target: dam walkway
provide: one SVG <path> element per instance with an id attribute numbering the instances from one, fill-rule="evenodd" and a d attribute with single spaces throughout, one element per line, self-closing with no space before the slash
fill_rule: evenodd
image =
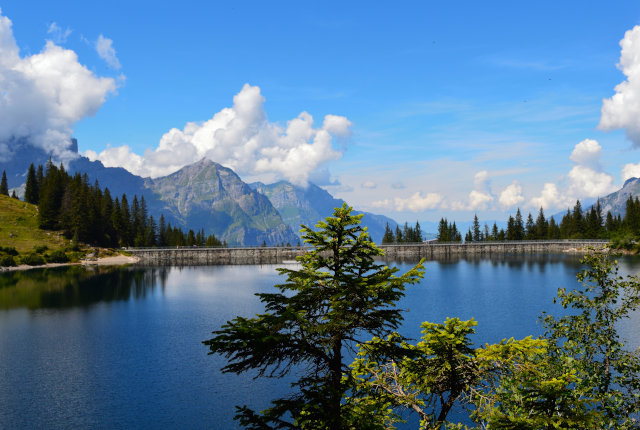
<path id="1" fill-rule="evenodd" d="M 456 243 L 444 243 L 432 242 L 378 245 L 385 253 L 384 260 L 417 260 L 423 258 L 430 260 L 438 259 L 488 257 L 500 255 L 525 254 L 585 253 L 588 248 L 602 248 L 607 246 L 608 240 L 552 240 L 550 241 L 515 241 Z M 202 265 L 263 264 L 292 262 L 299 256 L 307 252 L 311 248 L 298 246 L 289 247 L 184 247 L 146 248 L 128 248 L 127 251 L 138 257 L 142 265 L 175 265 L 179 266 Z"/>

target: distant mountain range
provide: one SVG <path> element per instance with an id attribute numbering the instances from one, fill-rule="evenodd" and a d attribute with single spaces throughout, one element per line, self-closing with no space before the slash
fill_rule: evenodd
<path id="1" fill-rule="evenodd" d="M 305 188 L 283 181 L 268 185 L 260 183 L 246 184 L 230 169 L 206 159 L 185 167 L 170 175 L 154 179 L 139 177 L 122 168 L 105 167 L 100 161 L 92 161 L 85 157 L 80 156 L 65 165 L 65 169 L 72 174 L 78 172 L 87 174 L 91 182 L 98 181 L 102 188 L 108 187 L 113 197 L 126 193 L 130 200 L 133 195 L 144 196 L 148 211 L 156 220 L 163 214 L 166 221 L 184 228 L 197 230 L 204 229 L 206 234 L 212 234 L 232 245 L 295 244 L 300 241 L 299 231 L 300 223 L 312 227 L 321 219 L 331 214 L 334 207 L 343 205 L 343 201 L 335 198 L 318 186 L 310 184 Z M 10 188 L 17 188 L 24 184 L 29 164 L 45 165 L 51 155 L 21 139 L 12 143 L 13 157 L 9 160 L 0 160 L 0 170 L 6 170 Z M 389 217 L 364 212 L 363 222 L 376 243 L 381 241 L 387 222 L 394 230 L 397 223 Z M 72 149 L 77 152 L 77 142 L 73 140 Z"/>
<path id="2" fill-rule="evenodd" d="M 258 182 L 250 184 L 251 187 L 267 197 L 280 214 L 284 222 L 294 231 L 299 232 L 300 224 L 313 228 L 318 221 L 333 213 L 333 208 L 342 206 L 344 201 L 333 197 L 325 190 L 310 182 L 306 188 L 294 185 L 284 180 L 276 183 L 268 185 Z M 365 212 L 354 211 L 358 214 L 363 214 L 362 223 L 366 226 L 371 237 L 377 242 L 381 242 L 387 222 L 393 230 L 397 225 L 396 221 L 388 217 Z"/>

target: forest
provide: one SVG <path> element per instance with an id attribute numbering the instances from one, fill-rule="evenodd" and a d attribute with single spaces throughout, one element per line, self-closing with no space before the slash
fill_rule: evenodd
<path id="1" fill-rule="evenodd" d="M 89 184 L 88 175 L 76 173 L 72 176 L 66 172 L 63 165 L 57 166 L 50 160 L 44 168 L 40 164 L 36 169 L 32 163 L 27 171 L 24 201 L 38 206 L 38 224 L 41 229 L 63 231 L 65 236 L 75 241 L 98 246 L 111 247 L 195 246 L 227 246 L 213 235 L 206 235 L 202 229 L 196 232 L 191 229 L 186 233 L 179 227 L 166 223 L 163 215 L 157 220 L 148 213 L 144 196 L 134 195 L 130 203 L 126 194 L 113 198 L 108 188 L 101 189 L 97 180 L 93 185 Z M 3 171 L 3 179 L 0 185 L 0 193 L 8 195 L 6 176 Z"/>

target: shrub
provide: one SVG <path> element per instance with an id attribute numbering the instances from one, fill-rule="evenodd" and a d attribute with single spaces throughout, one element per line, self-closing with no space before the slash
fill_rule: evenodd
<path id="1" fill-rule="evenodd" d="M 64 251 L 60 250 L 55 250 L 57 251 L 53 251 L 45 256 L 48 263 L 65 263 L 70 261 L 69 257 L 66 255 Z"/>
<path id="2" fill-rule="evenodd" d="M 0 252 L 13 256 L 17 256 L 18 254 L 17 249 L 16 251 L 15 247 L 1 247 L 0 245 Z"/>
<path id="3" fill-rule="evenodd" d="M 22 257 L 21 259 L 21 263 L 33 266 L 39 265 L 43 265 L 46 263 L 45 262 L 44 258 L 40 255 L 35 253 L 31 253 Z"/>
<path id="4" fill-rule="evenodd" d="M 11 267 L 16 266 L 16 263 L 14 259 L 11 255 L 4 255 L 0 256 L 0 267 Z"/>
<path id="5" fill-rule="evenodd" d="M 48 247 L 45 245 L 40 245 L 42 246 L 38 246 L 34 247 L 34 252 L 38 254 L 41 254 L 48 250 Z"/>

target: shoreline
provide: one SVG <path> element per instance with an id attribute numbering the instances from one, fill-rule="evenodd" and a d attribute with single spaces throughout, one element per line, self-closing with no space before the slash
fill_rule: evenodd
<path id="1" fill-rule="evenodd" d="M 128 256 L 121 254 L 118 255 L 98 258 L 89 260 L 87 259 L 77 262 L 63 263 L 49 263 L 42 265 L 33 266 L 21 264 L 21 265 L 10 267 L 0 267 L 0 272 L 18 271 L 22 271 L 34 269 L 52 268 L 56 267 L 71 266 L 119 266 L 138 263 L 141 258 L 134 256 Z"/>

